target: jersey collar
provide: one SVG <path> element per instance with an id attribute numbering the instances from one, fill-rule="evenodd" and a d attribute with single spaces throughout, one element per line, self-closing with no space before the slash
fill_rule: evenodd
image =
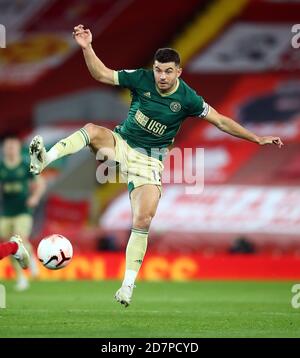
<path id="1" fill-rule="evenodd" d="M 160 95 L 160 96 L 164 97 L 169 96 L 176 92 L 178 88 L 180 83 L 178 78 L 177 77 L 177 82 L 175 88 L 171 91 L 166 93 L 162 93 L 156 85 L 155 86 L 157 91 Z"/>

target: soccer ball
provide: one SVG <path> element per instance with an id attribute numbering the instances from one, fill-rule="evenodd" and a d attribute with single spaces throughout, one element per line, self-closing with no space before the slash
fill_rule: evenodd
<path id="1" fill-rule="evenodd" d="M 72 258 L 73 254 L 73 249 L 72 245 L 68 239 L 61 235 L 57 234 L 53 234 L 41 240 L 38 246 L 37 253 L 38 258 L 41 263 L 47 268 L 51 270 L 57 270 L 67 266 L 70 262 Z"/>

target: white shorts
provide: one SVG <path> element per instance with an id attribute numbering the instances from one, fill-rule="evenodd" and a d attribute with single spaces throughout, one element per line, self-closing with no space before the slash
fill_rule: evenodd
<path id="1" fill-rule="evenodd" d="M 127 181 L 128 189 L 130 194 L 134 188 L 147 184 L 157 185 L 161 193 L 161 189 L 162 183 L 161 184 L 162 172 L 164 168 L 163 163 L 159 160 L 142 153 L 129 146 L 127 143 L 118 133 L 112 132 L 115 139 L 115 150 L 116 156 L 115 160 L 120 164 L 120 169 L 122 177 Z"/>
<path id="2" fill-rule="evenodd" d="M 4 216 L 0 218 L 0 238 L 3 239 L 7 240 L 8 239 L 15 234 L 21 235 L 20 236 L 25 239 L 28 239 L 31 233 L 33 224 L 33 219 L 31 215 L 29 214 L 21 214 L 14 216 L 10 217 L 8 216 Z"/>

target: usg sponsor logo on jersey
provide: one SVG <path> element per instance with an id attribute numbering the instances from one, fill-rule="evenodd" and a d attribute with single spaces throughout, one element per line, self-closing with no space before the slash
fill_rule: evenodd
<path id="1" fill-rule="evenodd" d="M 145 127 L 149 119 L 150 118 L 145 115 L 139 110 L 138 109 L 135 115 L 135 118 L 139 124 L 140 124 L 144 127 Z"/>
<path id="2" fill-rule="evenodd" d="M 137 122 L 149 132 L 157 136 L 161 136 L 165 131 L 167 127 L 167 126 L 162 124 L 157 121 L 151 119 L 145 115 L 139 110 L 138 110 L 135 115 L 135 118 Z"/>
<path id="3" fill-rule="evenodd" d="M 171 102 L 170 105 L 170 109 L 174 112 L 179 112 L 181 109 L 181 104 L 178 102 Z"/>
<path id="4" fill-rule="evenodd" d="M 21 192 L 23 188 L 22 183 L 18 182 L 10 182 L 8 183 L 4 183 L 3 186 L 3 192 L 7 194 L 12 193 L 17 193 Z"/>
<path id="5" fill-rule="evenodd" d="M 147 129 L 151 131 L 153 134 L 158 135 L 162 135 L 165 131 L 167 127 L 167 126 L 160 123 L 154 120 L 150 120 L 150 121 L 147 125 Z"/>

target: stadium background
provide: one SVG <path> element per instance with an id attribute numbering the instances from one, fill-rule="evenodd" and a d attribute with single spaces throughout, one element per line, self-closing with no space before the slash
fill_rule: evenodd
<path id="1" fill-rule="evenodd" d="M 6 26 L 7 48 L 0 50 L 0 105 L 1 111 L 0 132 L 1 140 L 13 133 L 24 139 L 24 156 L 30 139 L 37 133 L 43 135 L 48 148 L 57 140 L 90 121 L 111 128 L 125 118 L 129 99 L 127 92 L 95 82 L 88 73 L 80 50 L 73 40 L 71 34 L 74 25 L 81 23 L 92 30 L 94 50 L 110 68 L 118 69 L 150 66 L 155 49 L 169 45 L 180 52 L 184 69 L 183 78 L 217 110 L 232 117 L 260 135 L 280 135 L 285 145 L 281 150 L 274 147 L 263 147 L 226 135 L 203 121 L 188 118 L 177 138 L 176 147 L 205 148 L 205 188 L 203 194 L 196 197 L 185 195 L 181 186 L 173 183 L 165 185 L 160 211 L 153 223 L 148 250 L 140 278 L 147 280 L 250 279 L 295 280 L 300 278 L 300 150 L 300 52 L 291 46 L 292 25 L 298 22 L 300 3 L 296 1 L 240 0 L 191 0 L 187 1 L 95 0 L 44 0 L 10 1 L 0 0 L 0 23 Z M 41 268 L 41 279 L 113 279 L 122 277 L 124 266 L 124 252 L 130 228 L 130 208 L 125 184 L 98 184 L 96 178 L 97 163 L 87 148 L 78 154 L 55 163 L 44 174 L 48 185 L 47 194 L 35 214 L 35 224 L 32 239 L 35 246 L 43 236 L 54 233 L 63 234 L 72 241 L 75 252 L 74 259 L 68 268 L 54 273 Z M 7 259 L 0 262 L 0 279 L 11 279 L 14 274 Z M 194 166 L 193 156 L 189 156 L 187 165 Z"/>

